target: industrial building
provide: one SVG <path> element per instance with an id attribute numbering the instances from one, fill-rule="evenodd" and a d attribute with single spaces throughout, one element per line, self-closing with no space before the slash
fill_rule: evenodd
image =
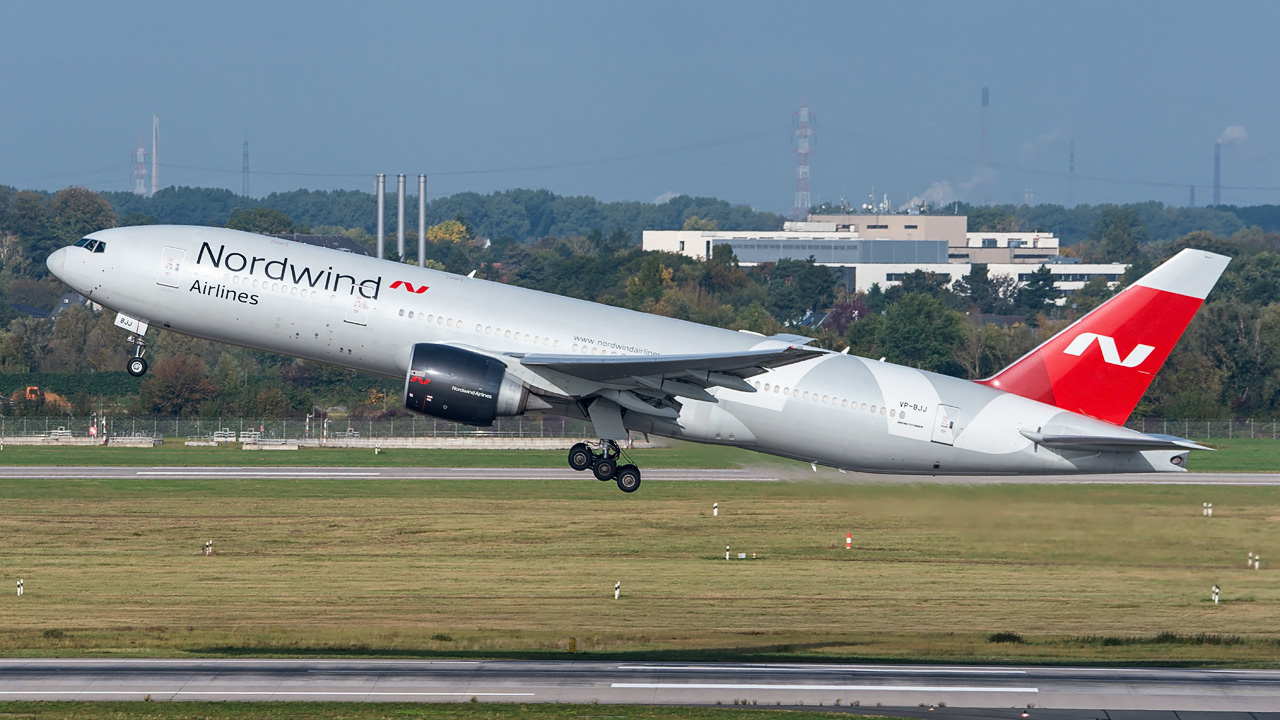
<path id="1" fill-rule="evenodd" d="M 864 292 L 876 283 L 883 288 L 901 281 L 903 275 L 918 270 L 946 275 L 954 280 L 967 275 L 975 264 L 986 264 L 990 275 L 1011 276 L 1023 282 L 1042 264 L 1054 275 L 1056 289 L 1069 294 L 1100 275 L 1109 282 L 1117 282 L 1127 267 L 1119 263 L 1086 264 L 1060 255 L 1060 240 L 1048 232 L 967 232 L 967 217 L 942 215 L 811 215 L 807 221 L 786 223 L 782 231 L 760 232 L 738 231 L 644 231 L 642 245 L 645 250 L 673 252 L 700 259 L 708 257 L 717 245 L 729 245 L 742 266 L 751 266 L 787 258 L 803 260 L 813 257 L 816 262 L 839 270 L 845 286 Z"/>

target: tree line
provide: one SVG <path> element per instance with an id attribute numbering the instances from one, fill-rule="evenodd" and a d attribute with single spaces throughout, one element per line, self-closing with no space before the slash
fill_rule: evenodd
<path id="1" fill-rule="evenodd" d="M 836 273 L 806 258 L 742 267 L 728 246 L 717 246 L 708 261 L 640 250 L 638 233 L 621 224 L 532 236 L 503 235 L 484 245 L 470 242 L 484 231 L 466 211 L 477 198 L 539 196 L 555 206 L 562 199 L 543 191 L 514 191 L 442 203 L 429 232 L 426 263 L 444 270 L 608 304 L 733 329 L 809 336 L 819 346 L 967 378 L 990 376 L 1116 292 L 1099 278 L 1065 299 L 1058 296 L 1046 268 L 1035 269 L 1027 283 L 992 274 L 980 264 L 957 282 L 922 272 L 910 273 L 897 285 L 858 293 L 840 285 Z M 76 409 L 184 416 L 198 414 L 276 418 L 339 407 L 356 416 L 396 416 L 401 383 L 319 364 L 159 332 L 151 344 L 152 373 L 134 385 L 118 377 L 126 352 L 123 333 L 112 325 L 113 315 L 73 306 L 52 320 L 21 315 L 11 305 L 50 305 L 64 289 L 44 270 L 43 254 L 104 226 L 160 221 L 142 210 L 112 206 L 112 198 L 74 187 L 52 194 L 0 189 L 0 373 L 17 379 L 33 373 L 79 375 L 79 384 L 58 384 Z M 1067 251 L 1087 259 L 1117 259 L 1133 264 L 1121 287 L 1185 246 L 1209 249 L 1236 258 L 1137 410 L 1140 415 L 1180 418 L 1277 417 L 1280 413 L 1280 234 L 1254 227 L 1194 230 L 1171 239 L 1147 222 L 1148 204 L 1105 207 Z M 676 198 L 658 213 L 680 211 L 657 227 L 704 229 L 749 222 L 750 212 L 719 201 Z M 260 232 L 307 229 L 303 222 L 279 208 L 250 203 L 230 210 L 219 224 Z M 981 208 L 969 221 L 978 229 L 1015 229 L 1027 208 Z M 17 387 L 5 387 L 0 413 L 48 412 L 12 396 Z M 359 223 L 331 228 L 369 244 L 374 240 Z M 549 228 L 570 226 L 558 209 L 538 221 Z M 203 197 L 235 198 L 225 191 L 199 191 Z M 598 208 L 628 204 L 589 202 Z M 759 214 L 759 223 L 778 220 Z"/>

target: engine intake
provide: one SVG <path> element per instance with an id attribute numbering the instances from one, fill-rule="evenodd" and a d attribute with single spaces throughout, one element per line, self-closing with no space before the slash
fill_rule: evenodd
<path id="1" fill-rule="evenodd" d="M 413 346 L 404 392 L 404 405 L 409 410 L 430 416 L 474 426 L 490 426 L 497 416 L 512 416 L 524 413 L 529 401 L 528 388 L 519 380 L 507 374 L 505 363 L 485 355 L 443 344 L 421 343 Z"/>

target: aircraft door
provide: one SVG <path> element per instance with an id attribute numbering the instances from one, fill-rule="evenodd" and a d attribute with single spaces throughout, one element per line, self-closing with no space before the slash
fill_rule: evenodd
<path id="1" fill-rule="evenodd" d="M 158 285 L 175 288 L 180 286 L 179 277 L 181 268 L 185 261 L 185 249 L 166 247 L 162 251 L 161 266 L 157 280 Z"/>
<path id="2" fill-rule="evenodd" d="M 953 406 L 938 405 L 932 432 L 932 441 L 940 444 L 953 445 L 956 420 L 958 416 L 958 408 Z"/>
<path id="3" fill-rule="evenodd" d="M 347 308 L 344 318 L 345 322 L 357 325 L 363 326 L 367 325 L 368 316 L 370 312 L 371 305 L 368 299 L 357 295 L 353 298 Z"/>

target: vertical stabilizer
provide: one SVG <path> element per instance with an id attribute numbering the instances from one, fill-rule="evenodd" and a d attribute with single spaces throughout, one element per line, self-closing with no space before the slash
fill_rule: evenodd
<path id="1" fill-rule="evenodd" d="M 988 386 L 1116 424 L 1124 424 L 1223 271 L 1231 258 L 1205 251 L 1187 248 L 993 377 L 978 382 Z"/>

